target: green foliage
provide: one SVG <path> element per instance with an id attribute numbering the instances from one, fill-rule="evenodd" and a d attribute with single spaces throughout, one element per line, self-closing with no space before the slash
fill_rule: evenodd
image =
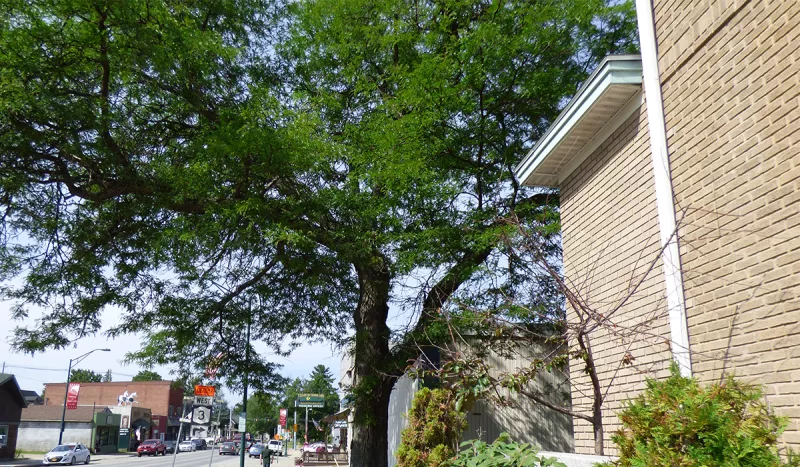
<path id="1" fill-rule="evenodd" d="M 448 462 L 456 453 L 458 443 L 466 426 L 466 421 L 464 415 L 455 409 L 455 397 L 449 390 L 424 388 L 416 393 L 409 415 L 409 425 L 403 432 L 401 436 L 401 443 L 397 450 L 396 455 L 399 467 L 431 467 L 446 466 Z"/>
<path id="2" fill-rule="evenodd" d="M 251 396 L 248 400 L 247 409 L 247 430 L 252 433 L 259 434 L 267 433 L 270 437 L 275 434 L 274 432 L 279 420 L 279 410 L 278 401 L 275 395 L 259 391 Z"/>
<path id="3" fill-rule="evenodd" d="M 461 450 L 456 458 L 446 465 L 450 467 L 567 467 L 555 459 L 538 456 L 538 451 L 535 446 L 525 443 L 515 443 L 507 433 L 503 433 L 491 444 L 478 440 L 471 440 L 461 443 Z"/>
<path id="4" fill-rule="evenodd" d="M 800 466 L 800 459 L 792 456 L 787 463 L 781 460 L 777 446 L 777 440 L 787 421 L 775 415 L 763 399 L 760 388 L 740 382 L 730 375 L 722 382 L 703 387 L 694 379 L 680 376 L 677 366 L 673 364 L 670 377 L 665 380 L 647 380 L 645 392 L 629 402 L 619 416 L 623 426 L 612 438 L 619 448 L 620 459 L 612 464 L 619 467 L 776 467 L 785 465 Z"/>
<path id="5" fill-rule="evenodd" d="M 103 375 L 95 372 L 91 370 L 77 369 L 72 369 L 70 376 L 70 382 L 101 382 L 103 379 Z"/>
<path id="6" fill-rule="evenodd" d="M 137 373 L 132 379 L 132 381 L 161 381 L 162 379 L 161 375 L 153 371 L 147 370 L 142 370 Z"/>

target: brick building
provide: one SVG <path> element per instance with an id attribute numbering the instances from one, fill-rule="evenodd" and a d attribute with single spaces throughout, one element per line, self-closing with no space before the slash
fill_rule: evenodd
<path id="1" fill-rule="evenodd" d="M 15 375 L 0 373 L 0 459 L 10 458 L 14 459 L 17 446 L 18 432 L 21 419 L 22 410 L 28 405 L 16 381 Z"/>
<path id="2" fill-rule="evenodd" d="M 79 405 L 117 406 L 119 396 L 126 392 L 137 394 L 135 406 L 150 409 L 155 429 L 160 433 L 165 433 L 167 439 L 176 439 L 178 431 L 184 392 L 182 388 L 172 387 L 172 381 L 154 381 L 138 382 L 129 381 L 119 382 L 81 383 L 79 398 Z M 47 383 L 45 387 L 44 395 L 45 405 L 62 405 L 65 388 L 65 383 Z"/>
<path id="3" fill-rule="evenodd" d="M 564 271 L 569 282 L 580 285 L 582 297 L 622 326 L 640 326 L 636 334 L 598 332 L 591 338 L 603 383 L 611 385 L 603 410 L 607 453 L 622 401 L 640 392 L 646 376 L 663 377 L 673 358 L 685 373 L 709 383 L 732 371 L 746 381 L 764 385 L 767 402 L 790 422 L 781 442 L 800 448 L 800 254 L 800 2 L 787 1 L 713 0 L 637 0 L 642 56 L 610 57 L 595 71 L 543 137 L 517 167 L 517 176 L 528 185 L 559 188 L 561 200 Z M 575 420 L 576 452 L 592 453 L 593 433 L 587 421 Z M 589 409 L 592 400 L 573 390 L 573 405 Z M 578 367 L 570 375 L 580 385 L 588 382 Z"/>

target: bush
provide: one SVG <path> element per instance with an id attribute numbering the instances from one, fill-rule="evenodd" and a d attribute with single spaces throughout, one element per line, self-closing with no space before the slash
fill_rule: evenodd
<path id="1" fill-rule="evenodd" d="M 461 444 L 462 450 L 457 457 L 448 466 L 455 467 L 567 467 L 553 458 L 539 458 L 537 449 L 532 445 L 525 443 L 519 444 L 513 441 L 507 433 L 502 433 L 494 443 L 488 444 L 479 440 L 470 440 Z"/>
<path id="2" fill-rule="evenodd" d="M 433 389 L 424 388 L 415 395 L 409 415 L 409 425 L 403 432 L 401 436 L 401 443 L 396 453 L 398 463 L 398 467 L 437 467 L 442 466 L 454 456 L 463 431 L 466 426 L 465 416 L 455 409 L 455 397 L 453 393 L 444 389 Z"/>
<path id="3" fill-rule="evenodd" d="M 673 365 L 670 378 L 662 381 L 647 380 L 645 392 L 627 403 L 619 417 L 624 427 L 611 438 L 619 449 L 619 460 L 611 464 L 621 467 L 755 467 L 800 466 L 800 461 L 790 454 L 786 462 L 781 460 L 777 447 L 777 440 L 787 421 L 775 415 L 764 402 L 759 388 L 736 381 L 732 376 L 719 383 L 703 388 L 693 379 L 680 376 L 677 366 Z"/>

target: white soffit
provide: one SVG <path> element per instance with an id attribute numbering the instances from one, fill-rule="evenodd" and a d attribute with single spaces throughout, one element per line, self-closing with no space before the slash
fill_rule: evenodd
<path id="1" fill-rule="evenodd" d="M 588 154 L 583 150 L 590 146 L 597 147 L 636 110 L 641 107 L 642 67 L 640 55 L 619 55 L 606 57 L 584 84 L 544 135 L 517 166 L 514 171 L 524 185 L 555 187 L 571 173 Z"/>

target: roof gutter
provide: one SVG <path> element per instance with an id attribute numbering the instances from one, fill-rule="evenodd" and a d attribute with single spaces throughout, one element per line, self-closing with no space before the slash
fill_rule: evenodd
<path id="1" fill-rule="evenodd" d="M 692 373 L 683 279 L 679 249 L 673 187 L 670 173 L 669 156 L 663 100 L 659 69 L 656 37 L 651 0 L 636 0 L 637 19 L 639 32 L 645 94 L 652 157 L 664 272 L 671 336 L 671 346 L 673 357 L 678 365 L 682 376 L 690 377 Z"/>

